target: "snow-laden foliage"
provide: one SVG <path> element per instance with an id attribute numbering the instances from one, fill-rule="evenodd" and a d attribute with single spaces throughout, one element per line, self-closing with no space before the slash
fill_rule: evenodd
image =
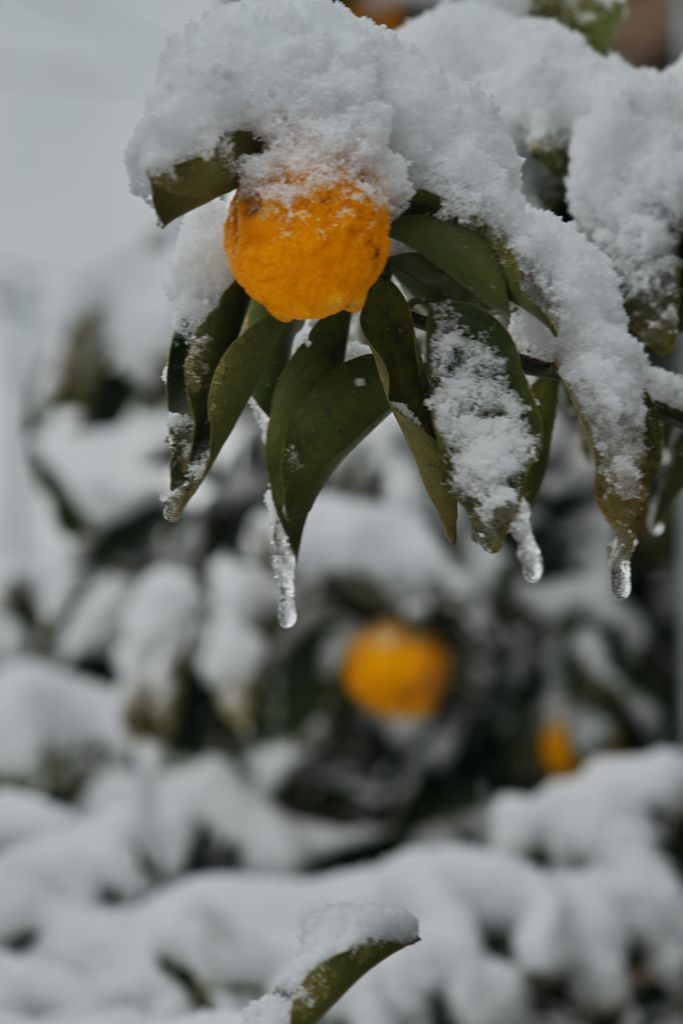
<path id="1" fill-rule="evenodd" d="M 219 254 L 221 200 L 232 188 L 285 208 L 297 194 L 349 178 L 395 218 L 390 232 L 401 245 L 386 267 L 419 308 L 445 298 L 471 302 L 505 320 L 512 306 L 525 309 L 546 325 L 542 361 L 564 384 L 589 440 L 596 466 L 598 504 L 616 534 L 610 548 L 616 596 L 629 594 L 629 567 L 659 458 L 660 422 L 648 409 L 648 357 L 631 330 L 651 342 L 658 322 L 670 336 L 677 326 L 680 218 L 679 133 L 668 113 L 678 71 L 638 73 L 616 57 L 605 57 L 553 15 L 582 30 L 599 50 L 618 21 L 620 4 L 596 2 L 514 4 L 514 11 L 462 0 L 427 11 L 394 35 L 332 2 L 244 0 L 212 11 L 167 44 L 146 109 L 127 152 L 133 191 L 154 203 L 163 223 L 185 214 L 191 222 L 182 251 L 195 252 L 197 224 L 207 235 L 207 252 Z M 504 468 L 526 456 L 525 470 L 542 461 L 543 443 L 531 440 L 524 416 L 516 430 L 466 377 L 452 364 L 446 376 L 423 366 L 422 317 L 378 282 L 368 298 L 360 320 L 379 375 L 367 371 L 364 404 L 349 389 L 330 340 L 318 343 L 329 355 L 296 356 L 296 371 L 282 371 L 292 336 L 256 310 L 245 313 L 238 284 L 232 284 L 201 324 L 196 320 L 231 278 L 212 260 L 181 260 L 183 285 L 177 289 L 176 335 L 168 369 L 173 482 L 166 514 L 175 521 L 203 479 L 251 393 L 266 413 L 274 400 L 277 411 L 266 437 L 278 565 L 296 555 L 307 513 L 336 461 L 390 410 L 395 415 L 451 541 L 458 498 L 472 516 L 475 535 L 489 550 L 497 550 L 527 495 L 526 472 Z M 515 142 L 524 152 L 537 152 L 550 164 L 572 158 L 566 193 L 575 225 L 526 201 Z M 463 445 L 456 429 L 474 401 L 490 424 L 485 451 L 476 445 L 460 467 L 480 466 L 455 472 L 443 455 Z M 637 168 L 620 154 L 619 145 L 633 134 L 619 126 L 618 110 L 639 119 Z M 488 491 L 487 525 L 482 529 L 481 474 L 497 462 L 504 487 Z M 307 435 L 307 424 L 330 401 L 341 425 Z M 487 347 L 493 328 L 475 317 L 466 326 Z M 504 373 L 518 378 L 511 390 L 524 389 L 514 345 Z M 628 184 L 615 190 L 612 180 L 629 166 Z M 653 132 L 668 150 L 651 157 Z M 474 378 L 490 376 L 480 358 Z M 206 215 L 189 212 L 209 201 Z M 291 564 L 282 587 L 291 591 Z"/>
<path id="2" fill-rule="evenodd" d="M 566 166 L 566 198 L 569 212 L 583 232 L 608 255 L 621 276 L 634 332 L 658 350 L 671 350 L 678 332 L 681 264 L 678 250 L 683 232 L 683 127 L 678 113 L 683 59 L 662 70 L 633 67 L 616 54 L 602 56 L 578 33 L 550 18 L 521 17 L 476 0 L 460 0 L 439 5 L 401 28 L 401 37 L 415 44 L 455 78 L 473 80 L 494 98 L 522 154 L 537 154 L 555 168 Z M 485 36 L 487 46 L 478 45 Z"/>

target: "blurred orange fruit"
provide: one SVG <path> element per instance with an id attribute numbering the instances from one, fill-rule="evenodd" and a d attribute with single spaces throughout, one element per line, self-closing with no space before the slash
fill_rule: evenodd
<path id="1" fill-rule="evenodd" d="M 536 738 L 536 756 L 538 765 L 546 775 L 567 772 L 576 768 L 579 762 L 579 758 L 572 739 L 571 734 L 565 722 L 559 719 L 550 719 L 541 726 Z"/>
<path id="2" fill-rule="evenodd" d="M 341 674 L 341 687 L 348 699 L 365 711 L 375 715 L 425 718 L 436 713 L 442 705 L 449 689 L 454 669 L 454 656 L 448 643 L 437 633 L 411 627 L 389 617 L 375 621 L 358 631 L 348 646 Z"/>
<path id="3" fill-rule="evenodd" d="M 254 193 L 243 194 L 238 190 L 233 197 L 225 224 L 224 245 L 234 276 L 251 298 L 265 306 L 272 316 L 281 321 L 325 318 L 343 310 L 355 312 L 361 309 L 370 288 L 378 278 L 388 258 L 390 218 L 388 209 L 355 180 L 343 179 L 308 186 L 305 180 L 290 179 L 285 185 L 294 185 L 291 201 Z"/>

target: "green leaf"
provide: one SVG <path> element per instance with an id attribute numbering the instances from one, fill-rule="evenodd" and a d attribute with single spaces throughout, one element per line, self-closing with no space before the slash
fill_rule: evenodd
<path id="1" fill-rule="evenodd" d="M 172 490 L 164 504 L 164 516 L 175 522 L 206 476 L 241 413 L 272 361 L 279 347 L 297 325 L 277 321 L 267 315 L 234 338 L 239 328 L 244 307 L 238 291 L 230 295 L 226 292 L 219 307 L 211 315 L 197 333 L 197 339 L 204 337 L 200 332 L 210 324 L 215 335 L 205 335 L 209 361 L 206 367 L 201 366 L 204 347 L 199 340 L 194 341 L 191 366 L 183 376 L 193 405 L 188 405 L 197 416 L 191 445 L 172 459 Z M 180 424 L 186 421 L 178 416 Z"/>
<path id="2" fill-rule="evenodd" d="M 291 1024 L 315 1024 L 341 997 L 349 988 L 370 970 L 389 956 L 404 948 L 407 944 L 388 940 L 369 940 L 329 959 L 315 967 L 302 982 L 294 996 L 291 1013 Z"/>
<path id="3" fill-rule="evenodd" d="M 209 456 L 212 464 L 232 431 L 239 417 L 280 347 L 297 327 L 297 323 L 282 323 L 266 313 L 249 327 L 230 345 L 217 366 L 210 385 L 208 400 L 208 411 L 210 427 Z"/>
<path id="4" fill-rule="evenodd" d="M 535 0 L 530 11 L 535 15 L 553 17 L 561 21 L 568 26 L 583 33 L 591 45 L 600 52 L 605 53 L 610 50 L 623 16 L 625 5 L 617 1 L 606 5 L 603 0 Z"/>
<path id="5" fill-rule="evenodd" d="M 284 475 L 286 469 L 289 429 L 313 387 L 331 370 L 343 361 L 344 357 L 350 321 L 350 314 L 343 312 L 332 317 L 319 321 L 312 330 L 307 344 L 301 346 L 283 369 L 273 393 L 266 447 L 266 455 L 269 478 L 276 508 L 281 509 L 285 502 Z"/>
<path id="6" fill-rule="evenodd" d="M 489 308 L 508 313 L 509 308 L 507 284 L 503 271 L 488 241 L 476 231 L 454 223 L 443 222 L 429 216 L 414 214 L 406 214 L 394 221 L 391 230 L 392 237 L 409 246 L 447 274 L 463 287 L 471 292 Z"/>
<path id="7" fill-rule="evenodd" d="M 220 142 L 211 158 L 196 157 L 186 160 L 176 165 L 172 174 L 150 175 L 153 203 L 161 224 L 165 226 L 176 218 L 205 203 L 237 188 L 237 162 L 242 155 L 259 152 L 263 145 L 248 132 L 237 132 Z"/>
<path id="8" fill-rule="evenodd" d="M 557 325 L 548 314 L 531 299 L 522 288 L 521 279 L 518 265 L 514 255 L 505 244 L 496 240 L 492 245 L 504 272 L 510 297 L 513 303 L 528 312 L 547 327 L 556 336 L 558 332 Z"/>
<path id="9" fill-rule="evenodd" d="M 389 259 L 388 266 L 391 273 L 415 297 L 429 302 L 442 301 L 449 299 L 464 301 L 473 299 L 471 293 L 457 283 L 447 274 L 417 252 L 396 254 Z"/>
<path id="10" fill-rule="evenodd" d="M 189 461 L 194 429 L 191 406 L 185 387 L 184 374 L 184 365 L 189 346 L 186 338 L 181 333 L 175 333 L 172 339 L 166 369 L 166 393 L 169 416 L 168 437 L 167 441 L 170 451 L 170 469 L 171 487 L 175 489 L 182 485 Z"/>
<path id="11" fill-rule="evenodd" d="M 361 315 L 361 326 L 366 339 L 372 348 L 384 390 L 392 411 L 417 464 L 423 483 L 438 514 L 445 532 L 450 542 L 455 543 L 457 530 L 457 502 L 449 485 L 450 470 L 435 434 L 430 415 L 424 403 L 427 388 L 426 379 L 417 347 L 410 309 L 399 290 L 387 278 L 381 278 L 370 291 Z"/>
<path id="12" fill-rule="evenodd" d="M 208 413 L 208 398 L 212 377 L 219 362 L 228 347 L 239 334 L 248 302 L 246 294 L 237 282 L 233 282 L 222 296 L 217 306 L 197 330 L 193 342 L 189 347 L 183 368 L 184 382 L 194 421 L 194 430 L 190 462 L 209 444 L 210 428 Z"/>
<path id="13" fill-rule="evenodd" d="M 337 365 L 314 384 L 289 423 L 284 444 L 280 440 L 278 456 L 279 465 L 274 468 L 277 497 L 274 486 L 273 495 L 280 518 L 294 551 L 298 550 L 306 518 L 318 494 L 331 474 L 342 460 L 389 412 L 386 399 L 372 356 L 368 354 Z M 280 402 L 277 388 L 273 407 Z"/>
<path id="14" fill-rule="evenodd" d="M 540 419 L 541 432 L 540 437 L 540 449 L 533 464 L 528 471 L 524 490 L 524 494 L 530 504 L 536 500 L 547 468 L 557 405 L 559 381 L 548 378 L 539 378 L 532 386 L 531 391 L 534 398 Z"/>
<path id="15" fill-rule="evenodd" d="M 208 398 L 212 376 L 219 361 L 227 348 L 238 335 L 248 300 L 240 286 L 235 281 L 222 296 L 217 306 L 200 326 L 190 340 L 178 332 L 173 339 L 167 367 L 167 397 L 169 412 L 169 445 L 171 450 L 171 493 L 165 502 L 164 515 L 171 521 L 177 520 L 209 469 L 210 424 L 208 410 Z"/>
<path id="16" fill-rule="evenodd" d="M 469 334 L 492 349 L 504 362 L 507 385 L 521 400 L 525 409 L 524 416 L 537 440 L 537 451 L 542 449 L 542 425 L 540 413 L 522 368 L 520 358 L 510 335 L 500 323 L 490 314 L 478 307 L 467 303 L 453 302 L 444 304 L 446 309 Z M 457 453 L 451 450 L 452 471 L 451 475 L 453 490 L 465 508 L 472 524 L 474 537 L 486 550 L 493 552 L 498 551 L 502 545 L 518 510 L 520 501 L 524 495 L 529 472 L 535 460 L 531 459 L 525 469 L 515 478 L 509 478 L 507 482 L 518 494 L 517 500 L 506 503 L 497 508 L 494 513 L 483 518 L 481 514 L 479 497 L 468 493 L 464 487 L 459 487 Z M 458 375 L 458 359 L 456 354 L 445 376 L 442 364 L 432 369 L 436 377 L 447 382 L 449 374 Z M 498 404 L 488 411 L 480 400 L 476 414 L 483 419 L 499 415 Z M 443 440 L 444 449 L 448 449 L 447 440 Z"/>
<path id="17" fill-rule="evenodd" d="M 435 215 L 439 210 L 442 204 L 441 198 L 434 193 L 423 189 L 418 189 L 409 203 L 408 212 L 412 214 L 418 214 Z"/>

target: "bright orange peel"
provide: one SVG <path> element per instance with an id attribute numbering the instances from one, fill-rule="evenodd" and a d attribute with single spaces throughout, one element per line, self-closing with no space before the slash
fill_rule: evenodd
<path id="1" fill-rule="evenodd" d="M 261 304 L 279 321 L 322 319 L 344 310 L 355 312 L 361 309 L 370 288 L 381 274 L 389 254 L 389 209 L 356 181 L 342 178 L 334 181 L 308 185 L 305 181 L 294 182 L 293 195 L 289 202 L 267 192 L 234 193 L 225 224 L 224 245 L 234 276 L 250 297 Z"/>

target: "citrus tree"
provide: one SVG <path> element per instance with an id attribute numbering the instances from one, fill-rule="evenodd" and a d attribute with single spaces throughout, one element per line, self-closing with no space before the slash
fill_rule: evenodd
<path id="1" fill-rule="evenodd" d="M 649 250 L 620 260 L 625 241 L 589 219 L 582 234 L 558 215 L 530 204 L 523 193 L 518 149 L 493 103 L 482 90 L 443 70 L 424 55 L 435 35 L 448 50 L 450 20 L 473 4 L 450 3 L 411 22 L 422 53 L 398 36 L 332 2 L 246 0 L 217 9 L 168 44 L 146 111 L 127 152 L 133 190 L 153 203 L 161 224 L 183 217 L 176 271 L 176 323 L 167 372 L 172 481 L 165 514 L 174 520 L 200 485 L 247 402 L 253 402 L 264 425 L 274 543 L 273 565 L 281 585 L 281 622 L 294 622 L 294 564 L 309 509 L 335 465 L 389 413 L 396 418 L 449 540 L 455 541 L 458 506 L 465 508 L 478 543 L 494 552 L 512 535 L 526 579 L 540 579 L 543 563 L 531 529 L 530 508 L 542 483 L 559 385 L 568 396 L 595 464 L 597 503 L 615 533 L 610 549 L 614 594 L 624 598 L 630 591 L 629 565 L 661 461 L 662 417 L 681 418 L 678 378 L 650 365 L 646 343 L 667 352 L 677 331 L 680 300 L 680 183 L 674 173 L 663 179 L 651 213 L 643 213 L 642 181 L 628 184 L 631 238 L 647 214 Z M 586 29 L 589 42 L 562 24 L 544 21 L 575 60 L 611 63 L 589 45 L 606 48 L 622 6 L 587 3 L 539 4 L 536 9 Z M 653 84 L 625 66 L 604 72 L 606 96 L 623 79 L 633 91 Z M 560 147 L 537 149 L 562 177 Z M 677 67 L 657 78 L 658 97 L 677 82 Z M 496 12 L 478 4 L 480 24 Z M 681 143 L 673 124 L 667 145 Z"/>

